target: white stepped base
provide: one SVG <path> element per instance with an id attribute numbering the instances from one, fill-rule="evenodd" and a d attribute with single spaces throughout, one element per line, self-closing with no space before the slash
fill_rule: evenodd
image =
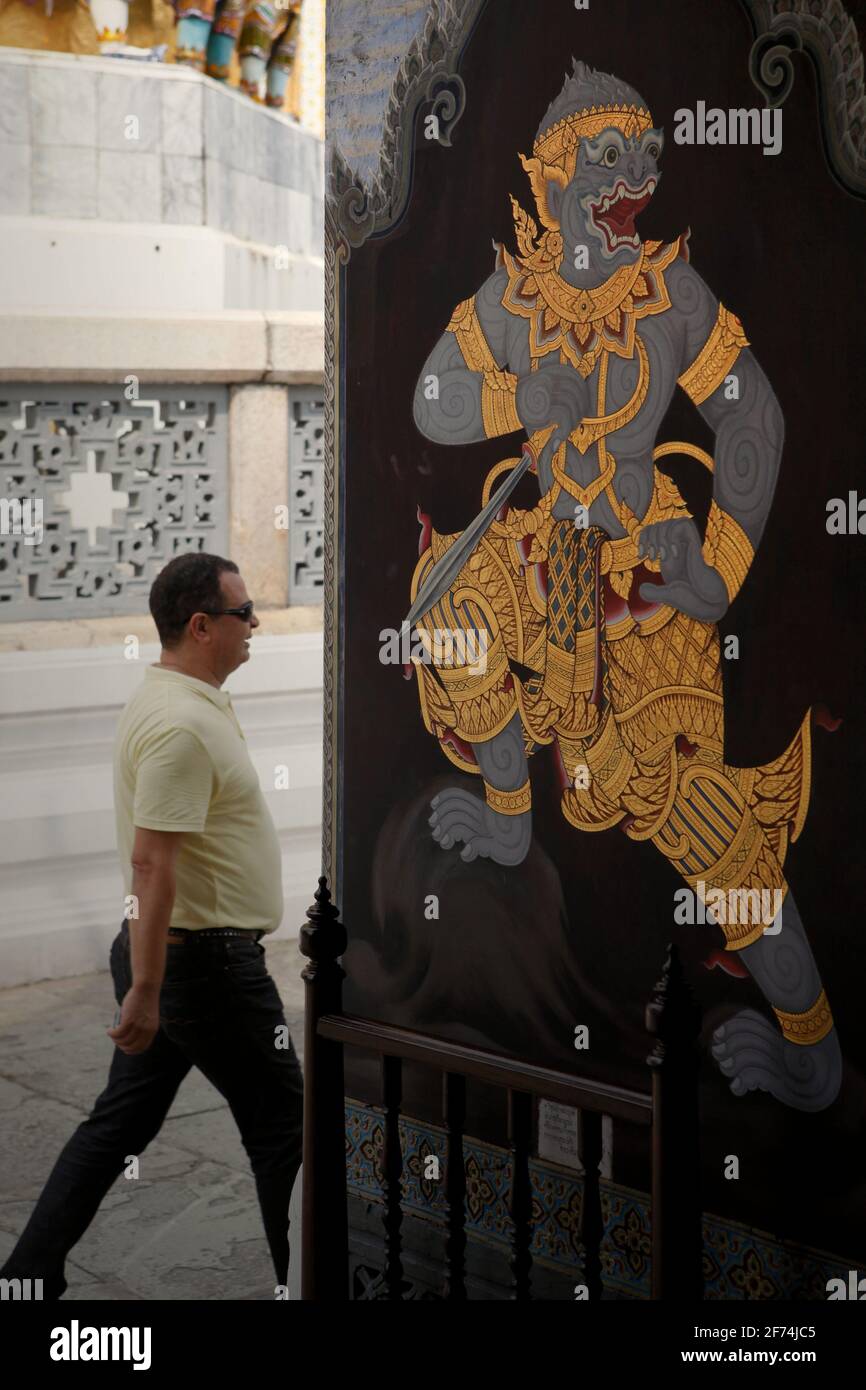
<path id="1" fill-rule="evenodd" d="M 94 313 L 122 308 L 128 314 L 139 312 L 171 314 L 224 310 L 321 311 L 324 293 L 323 258 L 293 249 L 291 228 L 286 225 L 284 244 L 255 244 L 214 228 L 102 222 L 41 217 L 0 217 L 0 301 L 6 310 L 58 310 Z"/>

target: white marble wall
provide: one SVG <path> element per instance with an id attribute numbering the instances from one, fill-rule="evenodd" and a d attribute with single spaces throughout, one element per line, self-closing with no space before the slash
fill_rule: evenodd
<path id="1" fill-rule="evenodd" d="M 88 56 L 0 48 L 0 261 L 16 264 L 16 307 L 47 307 L 43 272 L 56 270 L 73 301 L 52 299 L 51 307 L 126 307 L 125 284 L 135 266 L 140 290 L 154 309 L 172 302 L 175 308 L 313 308 L 322 302 L 324 142 L 283 114 L 255 104 L 237 92 L 183 66 L 121 62 Z M 166 275 L 170 297 L 160 298 L 159 228 L 175 232 L 172 246 L 187 251 L 183 275 Z M 218 301 L 209 282 L 205 300 L 194 285 L 199 258 L 214 257 L 214 247 L 200 240 L 205 229 L 219 241 L 221 287 Z M 76 286 L 91 260 L 103 275 L 85 305 L 76 299 Z M 156 250 L 147 256 L 129 234 L 143 227 Z M 89 236 L 96 225 L 100 230 L 99 256 L 89 254 Z M 275 248 L 288 248 L 290 265 L 274 267 Z M 188 248 L 178 229 L 195 229 Z M 29 235 L 35 235 L 34 250 L 26 253 Z"/>
<path id="2" fill-rule="evenodd" d="M 0 987 L 106 969 L 107 950 L 123 916 L 123 888 L 116 848 L 112 793 L 112 746 L 118 713 L 141 679 L 145 665 L 159 657 L 157 645 L 141 645 L 138 661 L 126 661 L 121 643 L 97 648 L 0 652 Z M 278 830 L 283 851 L 284 920 L 279 936 L 297 935 L 320 873 L 322 666 L 321 632 L 255 637 L 252 659 L 226 682 Z M 276 765 L 288 766 L 288 789 L 274 790 Z"/>

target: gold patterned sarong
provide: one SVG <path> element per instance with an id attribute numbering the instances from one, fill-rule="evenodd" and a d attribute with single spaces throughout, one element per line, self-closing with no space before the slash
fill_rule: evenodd
<path id="1" fill-rule="evenodd" d="M 563 762 L 562 814 L 581 831 L 602 831 L 618 824 L 632 840 L 651 840 L 695 892 L 765 889 L 787 891 L 782 868 L 789 842 L 797 838 L 805 819 L 810 783 L 810 715 L 806 716 L 791 744 L 779 758 L 761 768 L 736 768 L 726 763 L 718 628 L 641 597 L 640 586 L 658 580 L 657 566 L 642 564 L 630 542 L 611 541 L 596 527 L 581 531 L 569 520 L 550 522 L 540 559 L 537 540 L 514 539 L 514 529 L 495 522 L 469 555 L 453 586 L 417 625 L 430 644 L 436 629 L 478 634 L 473 651 L 485 651 L 485 663 L 440 665 L 415 661 L 423 720 L 452 763 L 464 772 L 480 774 L 471 746 L 492 739 L 519 712 L 528 754 L 554 743 Z M 430 568 L 460 537 L 432 533 L 412 579 L 413 601 Z M 759 938 L 765 922 L 722 923 L 728 950 L 738 950 Z M 684 505 L 669 480 L 658 473 L 655 515 L 684 514 Z"/>

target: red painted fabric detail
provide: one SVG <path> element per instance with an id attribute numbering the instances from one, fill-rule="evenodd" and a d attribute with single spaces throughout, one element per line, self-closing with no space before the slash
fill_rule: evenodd
<path id="1" fill-rule="evenodd" d="M 826 706 L 822 705 L 815 705 L 813 712 L 813 717 L 816 726 L 822 728 L 831 733 L 835 733 L 843 723 L 843 719 L 832 716 Z"/>
<path id="2" fill-rule="evenodd" d="M 561 749 L 559 745 L 558 741 L 554 741 L 554 764 L 560 787 L 560 793 L 573 786 L 571 780 L 566 769 Z"/>
<path id="3" fill-rule="evenodd" d="M 726 973 L 736 978 L 748 978 L 748 970 L 736 959 L 736 955 L 733 953 L 714 950 L 702 963 L 705 969 L 710 970 L 720 968 Z"/>
<path id="4" fill-rule="evenodd" d="M 477 761 L 471 745 L 462 740 L 453 730 L 446 730 L 440 737 L 440 741 L 443 745 L 447 744 L 459 756 L 469 763 L 477 766 Z"/>
<path id="5" fill-rule="evenodd" d="M 421 528 L 418 550 L 419 557 L 429 548 L 432 528 L 430 515 L 421 511 L 419 503 L 416 508 L 416 516 Z"/>

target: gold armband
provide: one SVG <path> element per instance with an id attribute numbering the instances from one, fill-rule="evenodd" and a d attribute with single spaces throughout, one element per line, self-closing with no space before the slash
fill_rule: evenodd
<path id="1" fill-rule="evenodd" d="M 474 296 L 457 306 L 447 327 L 454 335 L 466 365 L 471 371 L 481 373 L 484 378 L 482 389 L 482 414 L 486 436 L 490 438 L 514 432 L 522 428 L 515 404 L 517 376 L 499 368 L 488 344 L 477 315 Z"/>
<path id="2" fill-rule="evenodd" d="M 835 1025 L 825 992 L 823 989 L 812 1007 L 803 1013 L 791 1013 L 775 1009 L 773 1011 L 778 1019 L 781 1030 L 786 1040 L 804 1046 L 814 1045 L 827 1036 Z"/>
<path id="3" fill-rule="evenodd" d="M 497 365 L 478 319 L 474 296 L 457 306 L 446 329 L 454 334 L 467 367 L 472 371 L 484 373 L 497 370 Z"/>
<path id="4" fill-rule="evenodd" d="M 717 570 L 724 582 L 730 603 L 735 598 L 744 581 L 754 557 L 754 550 L 745 532 L 736 520 L 713 501 L 710 508 L 702 554 L 706 563 Z"/>
<path id="5" fill-rule="evenodd" d="M 482 389 L 482 414 L 486 436 L 490 438 L 514 432 L 522 428 L 521 422 L 517 413 L 515 400 L 517 376 L 497 369 L 492 372 L 485 373 Z"/>
<path id="6" fill-rule="evenodd" d="M 531 785 L 528 778 L 521 787 L 513 791 L 502 791 L 494 787 L 485 781 L 484 786 L 487 805 L 494 811 L 511 816 L 520 814 L 531 809 Z"/>
<path id="7" fill-rule="evenodd" d="M 720 304 L 717 321 L 706 343 L 691 366 L 678 379 L 678 383 L 697 406 L 703 403 L 721 384 L 729 373 L 743 347 L 750 345 L 739 319 Z"/>

